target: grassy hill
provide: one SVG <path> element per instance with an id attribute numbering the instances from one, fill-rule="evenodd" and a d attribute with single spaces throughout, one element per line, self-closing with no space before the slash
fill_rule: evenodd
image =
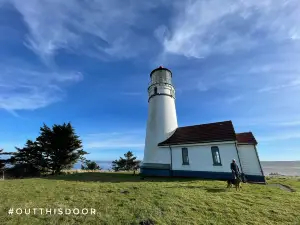
<path id="1" fill-rule="evenodd" d="M 171 179 L 154 178 L 142 180 L 137 176 L 124 173 L 78 173 L 42 178 L 11 180 L 0 181 L 0 224 L 36 225 L 51 224 L 69 225 L 74 224 L 138 224 L 142 221 L 151 221 L 155 224 L 233 224 L 268 224 L 272 225 L 279 224 L 300 224 L 300 183 L 299 178 L 276 178 L 268 180 L 269 183 L 279 183 L 287 185 L 293 188 L 296 192 L 289 192 L 276 186 L 244 184 L 241 192 L 236 192 L 234 188 L 227 191 L 225 182 L 215 181 L 206 181 L 186 179 Z M 53 215 L 54 208 L 80 208 L 93 208 L 97 211 L 95 215 Z M 33 208 L 44 208 L 52 209 L 52 215 L 41 215 L 40 210 L 33 214 Z M 23 214 L 17 216 L 16 212 L 12 215 L 8 215 L 9 208 L 23 208 Z M 30 215 L 25 215 L 24 210 L 31 208 Z"/>

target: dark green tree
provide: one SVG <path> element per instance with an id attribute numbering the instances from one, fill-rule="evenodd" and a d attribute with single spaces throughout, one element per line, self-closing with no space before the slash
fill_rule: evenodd
<path id="1" fill-rule="evenodd" d="M 13 153 L 12 154 L 11 158 L 9 159 L 9 163 L 14 166 L 9 168 L 6 171 L 9 176 L 17 177 L 32 176 L 36 176 L 40 175 L 42 171 L 44 171 L 45 167 L 42 152 L 37 143 L 30 140 L 27 140 L 27 141 L 24 147 L 22 148 L 15 147 L 17 151 Z"/>
<path id="2" fill-rule="evenodd" d="M 119 160 L 114 160 L 112 163 L 112 169 L 115 171 L 134 171 L 134 175 L 139 168 L 140 162 L 142 161 L 135 159 L 138 157 L 135 157 L 131 151 L 128 151 L 128 152 L 124 154 L 124 158 L 123 159 L 121 156 Z"/>
<path id="3" fill-rule="evenodd" d="M 83 164 L 81 165 L 81 169 L 84 170 L 100 170 L 103 168 L 99 168 L 101 167 L 95 162 L 90 160 L 85 160 Z"/>
<path id="4" fill-rule="evenodd" d="M 82 142 L 76 134 L 74 129 L 70 123 L 65 123 L 62 125 L 53 125 L 51 130 L 45 123 L 40 130 L 40 135 L 37 139 L 37 143 L 43 150 L 44 155 L 46 163 L 48 169 L 52 171 L 53 174 L 57 174 L 61 172 L 61 170 L 65 169 L 69 169 L 73 167 L 73 166 L 78 160 L 82 160 L 84 155 L 88 153 L 82 149 Z"/>
<path id="5" fill-rule="evenodd" d="M 40 134 L 35 141 L 28 140 L 23 148 L 16 148 L 17 152 L 13 154 L 13 155 L 10 159 L 15 168 L 10 171 L 13 173 L 22 174 L 21 177 L 24 174 L 37 174 L 43 172 L 52 172 L 52 174 L 56 174 L 60 173 L 64 169 L 68 169 L 72 168 L 75 163 L 79 160 L 84 160 L 84 155 L 87 154 L 82 148 L 82 142 L 76 134 L 74 129 L 70 123 L 61 125 L 53 125 L 51 130 L 45 123 L 40 129 Z"/>
<path id="6" fill-rule="evenodd" d="M 14 165 L 27 165 L 39 171 L 43 171 L 46 170 L 47 166 L 47 162 L 45 158 L 44 159 L 43 149 L 39 146 L 37 142 L 34 142 L 28 139 L 24 147 L 22 148 L 15 147 L 17 151 L 14 153 L 10 160 Z"/>
<path id="7" fill-rule="evenodd" d="M 116 171 L 115 172 L 124 170 L 126 163 L 125 158 L 124 160 L 121 156 L 119 160 L 114 160 L 112 163 L 112 170 Z"/>

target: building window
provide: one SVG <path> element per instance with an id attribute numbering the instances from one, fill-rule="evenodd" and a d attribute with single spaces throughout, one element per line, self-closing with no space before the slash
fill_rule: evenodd
<path id="1" fill-rule="evenodd" d="M 212 146 L 214 147 L 211 147 L 212 156 L 213 160 L 213 165 L 217 166 L 221 166 L 222 164 L 221 165 L 221 160 L 219 150 L 220 149 L 216 146 Z"/>
<path id="2" fill-rule="evenodd" d="M 189 165 L 188 150 L 187 148 L 182 148 L 182 164 L 185 165 Z"/>
<path id="3" fill-rule="evenodd" d="M 154 94 L 157 94 L 157 87 L 154 87 Z"/>

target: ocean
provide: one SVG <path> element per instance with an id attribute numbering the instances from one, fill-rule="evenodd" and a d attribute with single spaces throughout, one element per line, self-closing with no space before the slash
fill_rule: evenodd
<path id="1" fill-rule="evenodd" d="M 261 162 L 263 169 L 265 175 L 269 175 L 271 173 L 277 173 L 281 175 L 292 176 L 300 176 L 300 161 L 263 161 Z"/>
<path id="2" fill-rule="evenodd" d="M 264 173 L 267 177 L 270 173 L 276 173 L 281 175 L 290 176 L 300 176 L 300 161 L 261 161 Z M 111 169 L 112 166 L 111 161 L 96 161 L 96 162 L 103 170 L 107 170 Z M 81 165 L 82 164 L 79 163 L 75 164 L 74 169 L 80 169 Z"/>
<path id="3" fill-rule="evenodd" d="M 104 170 L 108 170 L 112 168 L 112 161 L 99 161 L 95 160 L 96 163 Z M 76 163 L 73 168 L 74 169 L 76 170 L 81 169 L 81 163 Z"/>

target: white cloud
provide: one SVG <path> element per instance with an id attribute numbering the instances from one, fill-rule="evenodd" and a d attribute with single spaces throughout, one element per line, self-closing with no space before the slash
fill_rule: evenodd
<path id="1" fill-rule="evenodd" d="M 161 0 L 153 2 L 125 1 L 83 1 L 35 0 L 10 0 L 21 14 L 28 29 L 26 45 L 48 63 L 51 62 L 51 58 L 61 49 L 66 49 L 78 54 L 86 54 L 106 60 L 110 57 L 122 58 L 139 56 L 144 51 L 151 51 L 152 44 L 149 38 L 135 32 L 141 28 L 153 35 L 163 44 L 165 54 L 159 55 L 159 60 L 173 60 L 171 53 L 197 58 L 201 58 L 216 53 L 231 53 L 245 49 L 249 49 L 265 40 L 279 42 L 283 40 L 296 43 L 300 25 L 299 20 L 300 8 L 296 0 L 275 2 L 270 0 L 242 1 L 225 1 L 220 0 L 210 1 L 171 1 L 167 3 Z M 252 58 L 245 59 L 238 65 L 237 63 L 218 65 L 213 68 L 204 66 L 205 75 L 199 72 L 203 64 L 194 69 L 193 76 L 184 77 L 188 74 L 185 70 L 178 86 L 177 93 L 183 90 L 212 91 L 219 91 L 224 94 L 219 97 L 228 102 L 237 102 L 243 96 L 244 102 L 258 98 L 259 93 L 268 92 L 286 87 L 292 79 L 287 72 L 293 73 L 293 80 L 299 73 L 300 69 L 295 62 L 300 59 L 295 47 L 294 51 L 279 52 L 281 56 L 274 60 L 274 53 L 257 54 Z M 145 15 L 162 3 L 162 2 L 172 10 L 171 18 L 166 18 L 161 25 L 157 22 L 152 28 L 144 25 L 152 24 L 152 18 Z M 43 89 L 42 96 L 50 96 L 46 102 L 56 102 L 61 96 L 61 89 L 56 80 L 48 89 Z M 30 94 L 29 102 L 35 102 L 34 106 L 27 106 L 33 108 L 47 104 L 41 96 Z M 185 69 L 187 61 L 179 57 L 178 63 Z M 138 91 L 133 91 L 127 95 L 138 95 Z M 76 77 L 74 73 L 69 73 L 70 79 Z M 67 79 L 68 75 L 65 72 L 61 79 Z M 271 58 L 267 62 L 259 59 Z M 270 101 L 261 96 L 262 101 Z M 52 94 L 57 88 L 57 94 Z M 172 25 L 167 22 L 171 19 Z M 253 97 L 253 92 L 258 95 Z M 28 104 L 23 101 L 22 105 Z M 16 106 L 10 108 L 20 108 Z"/>
<path id="2" fill-rule="evenodd" d="M 208 1 L 167 1 L 161 0 L 153 2 L 125 1 L 89 1 L 29 0 L 25 1 L 19 0 L 10 0 L 21 14 L 29 30 L 26 42 L 27 46 L 40 56 L 44 60 L 48 62 L 53 55 L 60 49 L 67 49 L 76 53 L 83 53 L 101 58 L 106 58 L 110 56 L 118 58 L 125 58 L 138 56 L 142 51 L 149 51 L 149 47 L 152 43 L 149 35 L 139 34 L 133 30 L 147 27 L 163 45 L 165 53 L 173 53 L 189 57 L 202 58 L 213 53 L 232 53 L 238 50 L 249 49 L 258 45 L 262 37 L 266 39 L 278 41 L 283 40 L 298 40 L 300 27 L 299 22 L 300 7 L 296 0 L 275 2 L 270 0 L 240 1 L 232 0 L 224 1 L 220 0 Z M 172 11 L 171 27 L 166 20 L 165 24 L 158 24 L 156 29 L 149 27 L 149 22 L 152 18 L 147 17 L 151 10 L 167 3 Z M 158 56 L 161 61 L 165 58 L 163 54 Z"/>
<path id="3" fill-rule="evenodd" d="M 262 88 L 257 91 L 260 93 L 267 92 L 271 92 L 278 91 L 284 89 L 296 87 L 300 87 L 300 79 L 297 79 L 293 80 L 287 83 L 278 85 L 271 86 L 267 86 Z"/>
<path id="4" fill-rule="evenodd" d="M 299 121 L 295 120 L 293 121 L 288 121 L 275 123 L 276 126 L 288 126 L 286 127 L 293 126 L 299 126 L 300 124 L 300 119 Z"/>
<path id="5" fill-rule="evenodd" d="M 15 110 L 32 110 L 46 106 L 50 104 L 61 100 L 65 93 L 61 87 L 67 84 L 80 81 L 83 75 L 79 72 L 54 72 L 34 70 L 33 68 L 23 67 L 16 67 L 8 65 L 0 64 L 0 81 L 1 85 L 0 92 L 0 108 L 4 109 L 16 115 Z"/>
<path id="6" fill-rule="evenodd" d="M 144 138 L 143 133 L 145 132 L 137 131 L 129 131 L 125 132 L 115 132 L 99 133 L 89 134 L 83 137 L 83 144 L 85 149 L 95 149 L 93 148 L 106 150 L 109 149 L 120 149 L 124 148 L 133 149 L 139 149 L 143 150 L 144 146 Z"/>
<path id="7" fill-rule="evenodd" d="M 136 56 L 141 51 L 145 50 L 149 45 L 147 37 L 142 35 L 139 36 L 132 31 L 132 27 L 143 27 L 142 20 L 146 12 L 154 8 L 160 1 L 156 3 L 149 2 L 129 1 L 118 1 L 114 0 L 106 1 L 89 1 L 77 0 L 71 1 L 49 0 L 11 0 L 16 9 L 21 13 L 29 31 L 25 45 L 39 55 L 42 59 L 48 63 L 53 55 L 60 49 L 66 49 L 78 53 L 83 53 L 95 56 L 100 58 L 104 56 L 111 56 L 119 58 Z"/>
<path id="8" fill-rule="evenodd" d="M 200 80 L 198 80 L 196 87 L 197 90 L 203 92 L 207 91 L 208 89 L 208 87 Z"/>
<path id="9" fill-rule="evenodd" d="M 161 0 L 153 2 L 127 1 L 81 1 L 77 0 L 71 1 L 47 0 L 12 0 L 10 1 L 22 15 L 29 31 L 26 42 L 27 46 L 39 55 L 42 59 L 47 61 L 60 49 L 67 49 L 71 51 L 102 57 L 109 56 L 125 58 L 137 56 L 143 51 L 148 51 L 151 44 L 151 39 L 149 35 L 137 34 L 134 29 L 146 28 L 163 44 L 165 53 L 172 53 L 192 57 L 201 58 L 213 53 L 232 53 L 238 50 L 249 49 L 259 44 L 261 38 L 276 41 L 286 40 L 297 41 L 300 34 L 300 20 L 298 16 L 300 12 L 300 7 L 297 0 L 284 1 L 258 0 L 253 1 L 233 0 L 196 1 L 192 0 L 182 1 L 169 1 Z M 149 21 L 153 20 L 149 17 L 151 10 L 162 5 L 168 5 L 172 11 L 171 26 L 164 20 L 166 24 L 157 24 L 157 29 L 149 27 Z M 160 59 L 165 58 L 161 54 Z"/>
<path id="10" fill-rule="evenodd" d="M 282 127 L 280 128 L 289 127 L 296 127 L 300 125 L 300 117 L 299 115 L 295 115 L 293 116 L 289 114 L 284 114 L 282 115 L 276 116 L 275 118 L 271 115 L 262 115 L 258 118 L 237 118 L 233 120 L 234 125 L 237 127 L 261 127 L 274 129 L 274 127 Z"/>
<path id="11" fill-rule="evenodd" d="M 296 139 L 300 139 L 300 132 L 298 131 L 294 131 L 296 132 L 288 132 L 273 134 L 262 136 L 258 136 L 258 140 L 261 142 L 271 142 L 285 140 Z"/>
<path id="12" fill-rule="evenodd" d="M 260 44 L 262 39 L 274 41 L 296 40 L 300 33 L 300 6 L 297 0 L 285 1 L 258 0 L 252 1 L 241 1 L 231 0 L 225 1 L 221 0 L 209 1 L 193 1 L 182 1 L 176 7 L 178 16 L 174 18 L 173 25 L 169 30 L 170 35 L 164 38 L 163 42 L 164 48 L 166 53 L 172 53 L 182 55 L 189 57 L 201 58 L 214 53 L 232 53 L 237 51 L 250 49 Z"/>
<path id="13" fill-rule="evenodd" d="M 155 37 L 161 42 L 163 42 L 165 38 L 169 35 L 169 31 L 167 26 L 163 25 L 160 25 L 159 27 L 155 29 L 154 34 Z"/>

